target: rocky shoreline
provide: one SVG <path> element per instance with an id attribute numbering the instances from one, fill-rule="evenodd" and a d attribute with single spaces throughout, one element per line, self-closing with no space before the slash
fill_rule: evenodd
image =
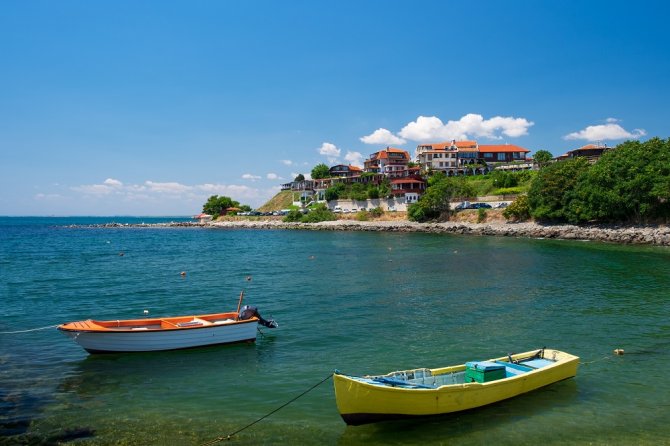
<path id="1" fill-rule="evenodd" d="M 664 226 L 586 226 L 564 225 L 543 225 L 535 223 L 475 223 L 455 222 L 433 223 L 418 223 L 406 221 L 363 221 L 339 220 L 319 223 L 289 223 L 277 221 L 229 221 L 206 223 L 205 227 L 220 228 L 280 229 L 364 231 L 411 232 L 438 233 L 447 233 L 471 235 L 558 239 L 573 240 L 586 240 L 626 244 L 641 244 L 670 246 L 670 227 Z"/>
<path id="2" fill-rule="evenodd" d="M 586 226 L 564 225 L 544 225 L 536 223 L 473 223 L 463 222 L 419 223 L 401 220 L 387 221 L 367 221 L 341 220 L 316 223 L 302 223 L 284 222 L 277 220 L 238 220 L 236 221 L 219 221 L 206 223 L 184 222 L 175 222 L 152 224 L 128 224 L 112 223 L 93 226 L 107 228 L 134 227 L 189 227 L 227 229 L 275 229 L 341 231 L 374 231 L 397 232 L 447 233 L 469 235 L 518 237 L 523 238 L 576 240 L 585 240 L 624 244 L 632 244 L 670 246 L 670 226 L 644 226 L 602 225 Z"/>

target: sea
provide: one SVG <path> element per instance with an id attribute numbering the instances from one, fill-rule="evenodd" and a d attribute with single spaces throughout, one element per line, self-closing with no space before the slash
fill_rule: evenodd
<path id="1" fill-rule="evenodd" d="M 236 229 L 152 226 L 139 227 L 135 224 L 186 221 L 181 218 L 88 217 L 66 218 L 0 217 L 0 445 L 193 445 L 216 444 L 263 445 L 558 445 L 570 444 L 619 445 L 670 444 L 670 254 L 668 247 L 616 245 L 594 242 L 414 233 Z M 435 368 L 546 347 L 578 355 L 581 362 L 576 377 L 494 405 L 457 414 L 352 427 L 346 426 L 337 413 L 331 376 L 336 369 L 349 374 L 374 374 L 419 367 Z M 256 305 L 264 318 L 274 317 L 280 327 L 259 332 L 257 342 L 168 352 L 90 355 L 54 328 L 57 324 L 84 319 L 118 319 L 196 314 L 235 310 L 242 290 L 245 304 Z"/>

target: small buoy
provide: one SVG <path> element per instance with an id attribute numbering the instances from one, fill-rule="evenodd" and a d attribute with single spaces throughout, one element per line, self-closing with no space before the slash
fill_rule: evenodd
<path id="1" fill-rule="evenodd" d="M 309 256 L 310 261 L 311 260 L 314 260 L 316 258 L 314 257 L 316 256 L 313 255 Z"/>
<path id="2" fill-rule="evenodd" d="M 454 250 L 454 254 L 457 254 L 459 252 L 456 250 Z"/>
<path id="3" fill-rule="evenodd" d="M 186 272 L 184 271 L 183 271 L 179 274 L 182 276 L 186 276 Z"/>
<path id="4" fill-rule="evenodd" d="M 121 252 L 120 251 L 119 256 L 124 256 L 124 254 L 125 253 Z"/>
<path id="5" fill-rule="evenodd" d="M 614 352 L 614 354 L 619 355 L 624 355 L 624 349 L 615 349 Z"/>
<path id="6" fill-rule="evenodd" d="M 247 281 L 251 281 L 252 279 L 252 277 L 251 276 L 247 276 L 246 279 Z"/>
<path id="7" fill-rule="evenodd" d="M 144 315 L 148 315 L 149 314 L 149 310 L 144 309 L 146 310 L 143 311 Z"/>

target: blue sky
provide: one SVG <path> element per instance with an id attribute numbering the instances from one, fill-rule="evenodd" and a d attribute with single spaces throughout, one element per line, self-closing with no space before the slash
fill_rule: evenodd
<path id="1" fill-rule="evenodd" d="M 208 195 L 225 195 L 256 208 L 298 173 L 308 174 L 317 163 L 355 163 L 389 145 L 413 152 L 418 143 L 468 138 L 483 144 L 512 143 L 535 152 L 543 148 L 557 155 L 597 140 L 612 146 L 629 139 L 668 138 L 670 96 L 670 36 L 666 30 L 669 8 L 664 2 L 584 1 L 539 2 L 535 1 L 216 1 L 3 1 L 0 28 L 0 215 L 191 215 L 199 213 Z"/>

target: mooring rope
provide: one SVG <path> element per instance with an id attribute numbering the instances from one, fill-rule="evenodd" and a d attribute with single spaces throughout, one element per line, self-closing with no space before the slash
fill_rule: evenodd
<path id="1" fill-rule="evenodd" d="M 202 446 L 210 446 L 225 440 L 230 440 L 232 436 L 233 436 L 241 432 L 266 418 L 282 409 L 298 399 L 311 391 L 332 377 L 332 373 L 325 378 L 319 382 L 284 404 L 258 419 L 247 425 L 225 436 L 221 436 L 214 439 L 206 443 L 202 444 Z"/>
<path id="2" fill-rule="evenodd" d="M 591 364 L 605 360 L 610 359 L 614 356 L 611 355 L 607 355 L 603 357 L 595 360 L 589 361 L 583 362 L 585 361 L 580 361 L 580 365 L 587 365 Z"/>
<path id="3" fill-rule="evenodd" d="M 24 330 L 12 331 L 0 332 L 0 334 L 11 334 L 24 333 L 29 332 L 43 330 L 58 327 L 58 325 L 52 325 L 50 326 L 43 327 L 32 329 Z"/>

